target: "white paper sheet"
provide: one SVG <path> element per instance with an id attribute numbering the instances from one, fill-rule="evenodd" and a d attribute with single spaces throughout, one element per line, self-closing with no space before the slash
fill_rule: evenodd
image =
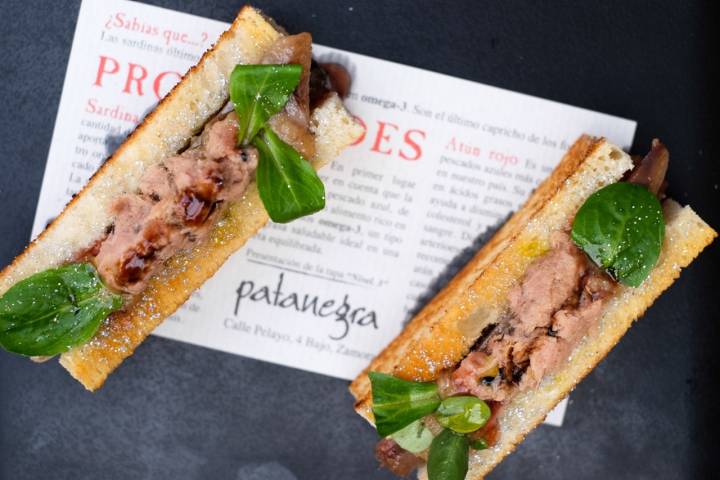
<path id="1" fill-rule="evenodd" d="M 271 224 L 232 257 L 182 309 L 154 332 L 160 336 L 351 380 L 398 332 L 454 258 L 484 232 L 502 222 L 555 166 L 568 146 L 583 132 L 604 136 L 624 147 L 630 147 L 636 124 L 627 120 L 369 57 L 316 45 L 313 54 L 322 61 L 336 61 L 347 66 L 354 77 L 348 107 L 366 126 L 366 135 L 321 173 L 327 189 L 327 207 L 322 213 L 285 225 Z M 227 27 L 221 22 L 122 0 L 84 1 L 80 12 L 33 230 L 33 237 L 55 216 L 125 135 Z M 560 425 L 565 402 L 547 421 Z"/>

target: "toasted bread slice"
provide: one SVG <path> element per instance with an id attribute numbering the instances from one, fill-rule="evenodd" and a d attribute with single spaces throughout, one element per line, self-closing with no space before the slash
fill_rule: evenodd
<path id="1" fill-rule="evenodd" d="M 143 171 L 177 153 L 227 101 L 229 77 L 235 65 L 257 63 L 269 47 L 284 33 L 257 10 L 245 6 L 228 30 L 146 118 L 98 171 L 84 188 L 66 207 L 60 216 L 33 241 L 0 275 L 0 295 L 20 280 L 34 273 L 63 264 L 100 237 L 112 220 L 108 206 L 118 195 L 136 190 Z M 89 343 L 65 352 L 59 362 L 90 391 L 100 387 L 109 373 L 126 358 L 159 323 L 172 313 L 225 262 L 228 256 L 238 249 L 269 220 L 253 181 L 241 201 L 229 206 L 206 242 L 169 260 L 163 271 L 150 280 L 147 288 L 125 309 L 109 317 Z M 318 168 L 337 156 L 340 151 L 360 135 L 361 129 L 346 110 L 337 95 L 331 95 L 312 114 L 311 126 L 317 145 L 313 166 Z"/>
<path id="2" fill-rule="evenodd" d="M 379 371 L 418 381 L 434 380 L 442 369 L 454 366 L 465 357 L 485 326 L 495 322 L 506 307 L 508 290 L 520 279 L 531 262 L 548 250 L 551 232 L 569 228 L 576 211 L 593 192 L 620 179 L 633 166 L 630 157 L 619 148 L 603 140 L 583 136 L 575 143 L 550 177 L 541 184 L 528 201 L 495 236 L 428 306 L 423 309 L 400 335 L 352 383 L 350 389 L 356 399 L 356 411 L 372 422 L 372 400 L 367 371 Z M 500 419 L 501 435 L 498 444 L 491 449 L 471 454 L 468 479 L 482 478 L 514 448 L 547 414 L 615 345 L 630 326 L 679 275 L 681 269 L 689 264 L 715 237 L 717 233 L 688 208 L 669 200 L 664 202 L 666 234 L 661 256 L 648 279 L 638 288 L 620 286 L 605 308 L 599 329 L 578 345 L 567 362 L 556 374 L 546 377 L 538 388 L 518 395 L 504 409 Z M 421 468 L 420 477 L 425 478 L 427 473 Z"/>

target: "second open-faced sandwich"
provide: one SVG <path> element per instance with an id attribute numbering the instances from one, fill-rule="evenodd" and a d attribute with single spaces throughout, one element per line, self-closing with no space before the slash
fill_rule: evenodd
<path id="1" fill-rule="evenodd" d="M 434 480 L 480 479 L 493 469 L 610 350 L 633 323 L 717 235 L 691 208 L 663 197 L 669 153 L 657 139 L 646 156 L 635 159 L 603 139 L 582 137 L 575 143 L 548 179 L 535 191 L 529 200 L 468 264 L 351 385 L 357 412 L 375 425 L 381 438 L 375 452 L 382 464 L 401 476 L 419 467 L 419 477 Z"/>
<path id="2" fill-rule="evenodd" d="M 286 222 L 322 209 L 325 203 L 324 186 L 315 172 L 359 136 L 362 130 L 345 109 L 339 94 L 346 93 L 350 77 L 335 65 L 329 74 L 312 59 L 310 34 L 289 35 L 257 10 L 246 6 L 216 43 L 135 130 L 56 219 L 0 275 L 0 346 L 12 352 L 41 359 L 60 354 L 60 363 L 90 391 L 100 387 L 109 373 L 131 354 L 154 328 L 175 310 L 238 249 L 268 221 Z"/>

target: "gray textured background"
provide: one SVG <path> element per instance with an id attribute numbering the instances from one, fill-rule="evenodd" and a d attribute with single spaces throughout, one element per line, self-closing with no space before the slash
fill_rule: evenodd
<path id="1" fill-rule="evenodd" d="M 0 351 L 0 479 L 155 479 L 200 478 L 266 480 L 391 478 L 377 469 L 372 453 L 376 434 L 353 414 L 346 382 L 152 337 L 116 372 L 98 394 L 87 393 L 54 363 L 39 366 Z M 447 6 L 438 2 L 326 2 L 256 2 L 291 31 L 311 30 L 316 42 L 639 120 L 635 148 L 644 152 L 653 136 L 659 136 L 671 149 L 670 195 L 693 206 L 715 227 L 720 226 L 718 149 L 713 129 L 718 79 L 710 67 L 719 57 L 710 33 L 718 21 L 700 2 L 553 2 L 552 7 L 540 8 L 532 2 L 465 2 Z M 701 257 L 573 394 L 564 428 L 540 427 L 491 477 L 495 479 L 525 478 L 604 479 L 712 478 L 718 470 L 717 439 L 719 362 L 714 352 L 718 338 L 715 273 L 720 267 L 717 244 Z M 79 1 L 2 0 L 0 53 L 0 145 L 0 206 L 0 264 L 6 264 L 23 248 L 29 235 L 79 6 Z M 229 22 L 241 2 L 167 0 L 153 3 Z"/>

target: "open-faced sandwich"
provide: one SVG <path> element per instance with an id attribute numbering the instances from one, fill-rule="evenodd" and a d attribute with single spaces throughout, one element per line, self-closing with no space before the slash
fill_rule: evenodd
<path id="1" fill-rule="evenodd" d="M 493 469 L 615 345 L 631 325 L 678 276 L 681 272 L 717 235 L 690 207 L 683 207 L 663 195 L 669 155 L 665 146 L 655 139 L 648 155 L 635 159 L 607 141 L 585 136 L 577 141 L 547 180 L 432 302 L 428 304 L 351 385 L 357 412 L 375 425 L 381 438 L 375 452 L 382 464 L 401 476 L 419 467 L 419 477 L 434 480 L 480 479 Z"/>
<path id="2" fill-rule="evenodd" d="M 121 363 L 163 319 L 171 314 L 238 249 L 268 221 L 286 222 L 322 209 L 325 203 L 324 186 L 314 170 L 329 162 L 361 134 L 361 128 L 345 109 L 339 94 L 346 93 L 349 76 L 334 64 L 327 72 L 311 56 L 311 37 L 307 32 L 291 36 L 254 8 L 244 7 L 228 30 L 145 119 L 62 212 L 0 275 L 0 345 L 9 351 L 39 359 L 60 355 L 60 363 L 90 391 L 101 386 L 109 373 Z"/>

